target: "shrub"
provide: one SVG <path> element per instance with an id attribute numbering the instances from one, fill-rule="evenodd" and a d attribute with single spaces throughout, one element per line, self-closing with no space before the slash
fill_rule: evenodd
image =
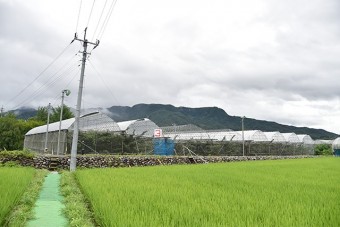
<path id="1" fill-rule="evenodd" d="M 316 144 L 314 151 L 315 149 L 315 155 L 332 155 L 333 153 L 332 146 L 329 144 L 318 144 L 317 146 Z"/>
<path id="2" fill-rule="evenodd" d="M 0 158 L 31 158 L 35 157 L 35 153 L 31 152 L 28 150 L 17 150 L 13 151 L 0 151 Z"/>

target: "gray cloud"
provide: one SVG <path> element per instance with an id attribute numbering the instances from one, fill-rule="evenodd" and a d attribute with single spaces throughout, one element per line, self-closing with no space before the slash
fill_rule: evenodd
<path id="1" fill-rule="evenodd" d="M 264 0 L 256 2 L 244 0 L 240 1 L 224 1 L 214 0 L 207 5 L 205 1 L 186 2 L 180 1 L 159 2 L 151 0 L 142 2 L 132 1 L 119 3 L 114 12 L 112 20 L 99 47 L 93 51 L 86 69 L 84 96 L 84 107 L 108 107 L 112 105 L 132 105 L 138 103 L 168 103 L 176 105 L 196 107 L 201 106 L 218 106 L 225 109 L 230 115 L 244 115 L 248 117 L 264 119 L 302 126 L 320 127 L 340 133 L 339 103 L 340 91 L 337 84 L 340 67 L 337 61 L 340 57 L 339 2 L 335 0 L 302 0 L 276 1 Z M 59 54 L 72 38 L 72 28 L 75 18 L 68 17 L 78 10 L 76 5 L 65 6 L 69 3 L 63 1 L 50 7 L 43 1 L 35 0 L 36 8 L 13 1 L 0 1 L 0 8 L 0 77 L 7 85 L 0 91 L 1 103 L 11 108 L 21 104 L 34 106 L 45 105 L 49 102 L 58 104 L 61 90 L 67 87 L 73 91 L 66 103 L 74 107 L 78 88 L 80 56 L 73 57 L 81 47 L 79 43 L 73 43 L 55 64 L 54 64 L 18 98 L 6 104 L 28 84 Z M 83 18 L 82 25 L 88 18 Z M 89 31 L 95 30 L 91 26 Z"/>

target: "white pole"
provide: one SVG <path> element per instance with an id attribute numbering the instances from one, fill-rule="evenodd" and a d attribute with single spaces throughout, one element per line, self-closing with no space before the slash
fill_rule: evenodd
<path id="1" fill-rule="evenodd" d="M 58 136 L 57 151 L 57 155 L 61 154 L 60 153 L 60 142 L 61 128 L 61 124 L 63 116 L 63 112 L 64 98 L 64 94 L 66 90 L 63 90 L 62 93 L 62 98 L 61 105 L 60 116 L 59 127 Z"/>
<path id="2" fill-rule="evenodd" d="M 80 116 L 81 104 L 83 88 L 84 76 L 86 59 L 87 55 L 87 45 L 90 44 L 95 45 L 93 49 L 97 47 L 99 44 L 99 40 L 96 41 L 96 43 L 89 42 L 86 38 L 86 34 L 87 28 L 85 28 L 84 36 L 83 40 L 77 38 L 76 33 L 73 41 L 76 40 L 83 42 L 83 52 L 81 72 L 78 91 L 77 102 L 75 118 L 73 135 L 72 142 L 71 156 L 70 163 L 70 171 L 75 171 L 76 169 L 76 165 L 77 147 L 79 132 L 79 122 Z"/>
<path id="3" fill-rule="evenodd" d="M 50 109 L 51 104 L 49 103 L 47 110 L 47 122 L 46 129 L 45 144 L 45 152 L 49 151 L 48 150 L 47 146 L 48 140 L 48 135 L 49 125 Z"/>
<path id="4" fill-rule="evenodd" d="M 245 147 L 244 132 L 244 115 L 242 118 L 242 138 L 243 152 L 243 156 L 245 156 Z"/>
<path id="5" fill-rule="evenodd" d="M 81 74 L 79 84 L 78 94 L 77 101 L 76 112 L 74 126 L 73 136 L 71 154 L 70 167 L 70 171 L 75 171 L 76 169 L 77 146 L 79 134 L 79 120 L 80 116 L 81 104 L 82 95 L 83 87 L 84 75 L 87 51 L 87 43 L 85 39 L 84 43 L 84 47 L 82 63 Z"/>

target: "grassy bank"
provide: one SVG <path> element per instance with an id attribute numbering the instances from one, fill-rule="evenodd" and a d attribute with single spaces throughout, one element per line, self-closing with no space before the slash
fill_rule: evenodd
<path id="1" fill-rule="evenodd" d="M 32 168 L 14 167 L 8 168 L 10 167 L 0 167 L 0 193 L 1 197 L 0 202 L 0 226 L 4 226 L 6 222 L 6 218 L 10 213 L 18 204 L 22 196 L 27 189 L 28 191 L 28 187 L 32 181 L 35 174 L 36 170 Z"/>
<path id="2" fill-rule="evenodd" d="M 76 176 L 86 197 L 90 202 L 97 222 L 102 226 L 339 226 L 340 222 L 340 176 L 340 159 L 332 158 L 317 158 L 311 159 L 264 161 L 201 165 L 162 166 L 155 167 L 112 169 L 97 169 L 77 170 Z"/>

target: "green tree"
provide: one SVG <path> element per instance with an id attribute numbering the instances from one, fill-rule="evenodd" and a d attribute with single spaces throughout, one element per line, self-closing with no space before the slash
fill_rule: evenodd
<path id="1" fill-rule="evenodd" d="M 57 122 L 60 120 L 61 106 L 59 106 L 55 108 L 52 108 L 52 112 L 50 116 L 50 123 Z M 71 111 L 69 107 L 65 105 L 63 105 L 63 115 L 62 120 L 70 119 L 70 118 L 74 117 L 74 115 Z"/>
<path id="2" fill-rule="evenodd" d="M 47 107 L 39 107 L 37 111 L 37 114 L 31 119 L 34 120 L 44 122 L 46 125 L 48 112 Z M 50 113 L 50 123 L 58 122 L 60 119 L 61 106 L 55 107 L 57 108 L 52 107 L 52 109 Z M 65 105 L 63 105 L 63 120 L 68 119 L 74 117 L 74 116 L 69 107 Z"/>
<path id="3" fill-rule="evenodd" d="M 31 118 L 38 121 L 45 122 L 46 124 L 47 120 L 48 111 L 47 113 L 47 107 L 38 107 L 38 109 L 35 117 Z"/>
<path id="4" fill-rule="evenodd" d="M 15 150 L 22 149 L 25 135 L 29 130 L 40 125 L 42 125 L 42 121 L 32 120 L 21 120 L 16 119 L 15 115 L 10 113 L 0 118 L 0 150 Z"/>
<path id="5" fill-rule="evenodd" d="M 332 146 L 329 144 L 317 144 L 314 149 L 315 151 L 315 155 L 332 155 L 333 151 L 332 150 Z"/>

